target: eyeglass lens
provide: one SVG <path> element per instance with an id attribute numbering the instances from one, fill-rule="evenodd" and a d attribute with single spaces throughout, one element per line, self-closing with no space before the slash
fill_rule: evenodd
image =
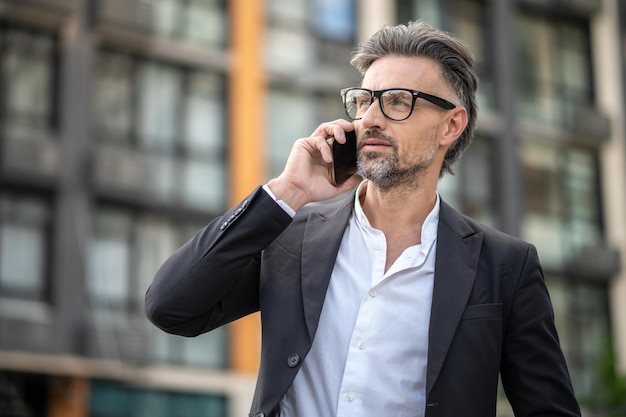
<path id="1" fill-rule="evenodd" d="M 399 90 L 385 90 L 380 94 L 379 99 L 381 109 L 384 115 L 393 120 L 403 120 L 409 117 L 413 108 L 414 98 L 412 93 L 409 91 Z M 356 88 L 346 91 L 345 103 L 346 111 L 348 116 L 353 119 L 361 119 L 373 101 L 373 94 L 368 90 Z"/>

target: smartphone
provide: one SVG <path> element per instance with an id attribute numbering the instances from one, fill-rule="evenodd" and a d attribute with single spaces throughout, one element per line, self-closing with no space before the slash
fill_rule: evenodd
<path id="1" fill-rule="evenodd" d="M 355 131 L 345 131 L 346 143 L 342 144 L 334 140 L 333 140 L 331 145 L 333 157 L 333 161 L 329 165 L 329 172 L 330 182 L 334 185 L 340 185 L 357 172 L 357 148 Z"/>

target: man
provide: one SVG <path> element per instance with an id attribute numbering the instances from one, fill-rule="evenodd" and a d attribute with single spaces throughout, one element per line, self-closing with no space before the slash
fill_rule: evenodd
<path id="1" fill-rule="evenodd" d="M 321 124 L 310 137 L 297 140 L 281 175 L 257 189 L 237 207 L 210 223 L 165 262 L 145 296 L 147 316 L 164 331 L 193 337 L 260 309 L 263 329 L 261 364 L 250 416 L 314 417 L 341 416 L 409 416 L 482 417 L 495 416 L 499 375 L 516 416 L 580 416 L 553 321 L 552 309 L 534 246 L 465 218 L 442 201 L 436 191 L 438 179 L 458 159 L 471 140 L 477 112 L 475 97 L 477 82 L 471 52 L 458 40 L 419 21 L 385 28 L 359 46 L 351 62 L 363 73 L 362 87 L 342 90 L 346 112 L 353 121 L 339 120 Z M 330 183 L 327 168 L 332 159 L 329 138 L 345 143 L 345 133 L 355 130 L 358 141 L 358 173 L 337 187 Z M 356 191 L 325 204 L 313 203 L 333 198 L 356 187 Z"/>

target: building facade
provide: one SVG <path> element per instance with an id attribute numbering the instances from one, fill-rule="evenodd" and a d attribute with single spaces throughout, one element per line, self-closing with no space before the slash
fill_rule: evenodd
<path id="1" fill-rule="evenodd" d="M 577 395 L 588 410 L 600 409 L 597 392 L 606 387 L 599 365 L 612 358 L 617 372 L 626 373 L 626 287 L 626 59 L 626 0 L 16 0 L 0 2 L 0 417 L 246 416 L 258 367 L 260 327 L 258 314 L 194 339 L 166 335 L 149 324 L 143 314 L 143 295 L 160 263 L 198 229 L 280 171 L 294 140 L 307 135 L 322 121 L 343 117 L 339 89 L 360 83 L 360 76 L 348 63 L 353 45 L 382 26 L 419 18 L 462 37 L 475 53 L 480 79 L 478 128 L 474 143 L 455 169 L 458 174 L 441 179 L 442 198 L 474 218 L 536 244 L 554 304 L 556 320 Z M 502 416 L 510 415 L 503 398 Z"/>

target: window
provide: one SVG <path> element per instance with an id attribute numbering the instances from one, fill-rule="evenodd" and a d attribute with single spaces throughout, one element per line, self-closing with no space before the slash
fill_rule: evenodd
<path id="1" fill-rule="evenodd" d="M 308 4 L 307 0 L 270 0 L 267 2 L 268 14 L 275 22 L 283 21 L 284 22 L 291 22 L 292 26 L 297 26 L 305 22 L 306 22 L 308 11 Z"/>
<path id="2" fill-rule="evenodd" d="M 579 106 L 587 106 L 593 99 L 590 71 L 591 72 L 589 36 L 586 22 L 570 21 L 561 21 L 543 16 L 521 15 L 518 19 L 517 26 L 519 47 L 519 108 L 522 117 L 530 122 L 555 127 L 563 127 L 571 122 L 570 118 L 575 117 L 575 109 Z"/>
<path id="3" fill-rule="evenodd" d="M 215 369 L 225 369 L 227 366 L 228 354 L 228 332 L 227 327 L 222 327 L 215 329 L 210 332 L 191 338 L 184 338 L 168 334 L 147 323 L 150 327 L 147 329 L 149 337 L 148 350 L 146 353 L 151 360 L 158 362 L 175 364 L 195 368 L 199 367 Z"/>
<path id="4" fill-rule="evenodd" d="M 149 340 L 146 356 L 149 360 L 195 366 L 218 368 L 224 367 L 227 359 L 226 344 L 226 329 L 220 329 L 196 338 L 182 338 L 166 334 L 143 320 L 144 295 L 156 272 L 165 259 L 193 235 L 200 225 L 174 222 L 158 216 L 149 214 L 138 214 L 126 209 L 101 205 L 95 212 L 93 220 L 93 234 L 88 253 L 87 274 L 87 285 L 89 297 L 96 324 L 105 326 L 132 321 L 137 317 L 142 317 Z"/>
<path id="5" fill-rule="evenodd" d="M 584 149 L 568 148 L 552 144 L 523 141 L 522 152 L 523 170 L 526 189 L 526 208 L 523 223 L 523 237 L 537 245 L 544 267 L 561 268 L 574 259 L 587 247 L 601 245 L 603 239 L 600 219 L 601 214 L 597 203 L 600 199 L 597 186 L 598 180 L 597 158 L 593 152 Z"/>
<path id="6" fill-rule="evenodd" d="M 313 0 L 312 22 L 315 32 L 321 37 L 340 42 L 353 42 L 355 31 L 354 7 L 353 0 Z"/>
<path id="7" fill-rule="evenodd" d="M 130 296 L 132 283 L 131 278 L 131 217 L 123 211 L 109 210 L 102 210 L 95 213 L 94 238 L 88 253 L 89 258 L 87 275 L 90 298 L 97 307 L 110 308 L 117 310 L 125 310 L 131 308 L 132 300 Z"/>
<path id="8" fill-rule="evenodd" d="M 207 211 L 222 211 L 225 205 L 226 194 L 224 81 L 222 77 L 212 73 L 155 62 L 113 52 L 103 52 L 100 56 L 96 94 L 96 131 L 100 148 L 97 156 L 96 177 L 99 185 L 150 197 L 167 203 L 180 202 L 189 208 Z"/>
<path id="9" fill-rule="evenodd" d="M 0 296 L 36 301 L 44 301 L 46 297 L 46 272 L 48 268 L 48 243 L 50 227 L 50 208 L 47 202 L 41 198 L 3 193 L 0 196 Z"/>
<path id="10" fill-rule="evenodd" d="M 203 394 L 190 394 L 134 388 L 124 384 L 106 381 L 93 381 L 91 388 L 89 411 L 89 416 L 96 417 L 194 417 L 200 416 L 207 417 L 223 417 L 227 416 L 226 400 L 223 396 Z"/>
<path id="11" fill-rule="evenodd" d="M 606 286 L 569 280 L 561 277 L 549 276 L 546 280 L 555 312 L 555 319 L 561 345 L 566 357 L 574 388 L 578 398 L 593 398 L 594 387 L 597 387 L 600 370 L 601 360 L 606 360 L 605 354 L 607 345 L 610 341 L 609 336 L 608 290 Z"/>
<path id="12" fill-rule="evenodd" d="M 99 16 L 105 23 L 123 26 L 128 29 L 149 31 L 152 36 L 159 38 L 210 48 L 225 48 L 228 31 L 225 0 L 101 0 L 98 5 Z"/>
<path id="13" fill-rule="evenodd" d="M 55 40 L 52 36 L 20 29 L 0 27 L 0 42 L 4 50 L 2 58 L 2 82 L 5 104 L 5 128 L 10 139 L 33 140 L 44 139 L 49 136 L 53 127 L 55 114 L 53 102 L 54 84 L 54 61 L 56 49 Z"/>
<path id="14" fill-rule="evenodd" d="M 191 229 L 199 229 L 199 225 L 175 223 L 154 215 L 139 215 L 127 209 L 101 205 L 96 210 L 93 219 L 93 230 L 89 253 L 89 258 L 87 274 L 90 298 L 97 308 L 104 308 L 122 311 L 128 311 L 142 314 L 145 291 L 161 263 L 192 235 Z"/>
<path id="15" fill-rule="evenodd" d="M 347 72 L 353 71 L 349 65 L 350 55 L 355 39 L 356 22 L 354 0 L 269 0 L 267 6 L 269 25 L 266 36 L 265 62 L 268 69 L 274 73 L 304 76 L 321 65 L 330 65 L 336 70 Z M 326 85 L 332 73 L 328 72 L 325 79 Z"/>

